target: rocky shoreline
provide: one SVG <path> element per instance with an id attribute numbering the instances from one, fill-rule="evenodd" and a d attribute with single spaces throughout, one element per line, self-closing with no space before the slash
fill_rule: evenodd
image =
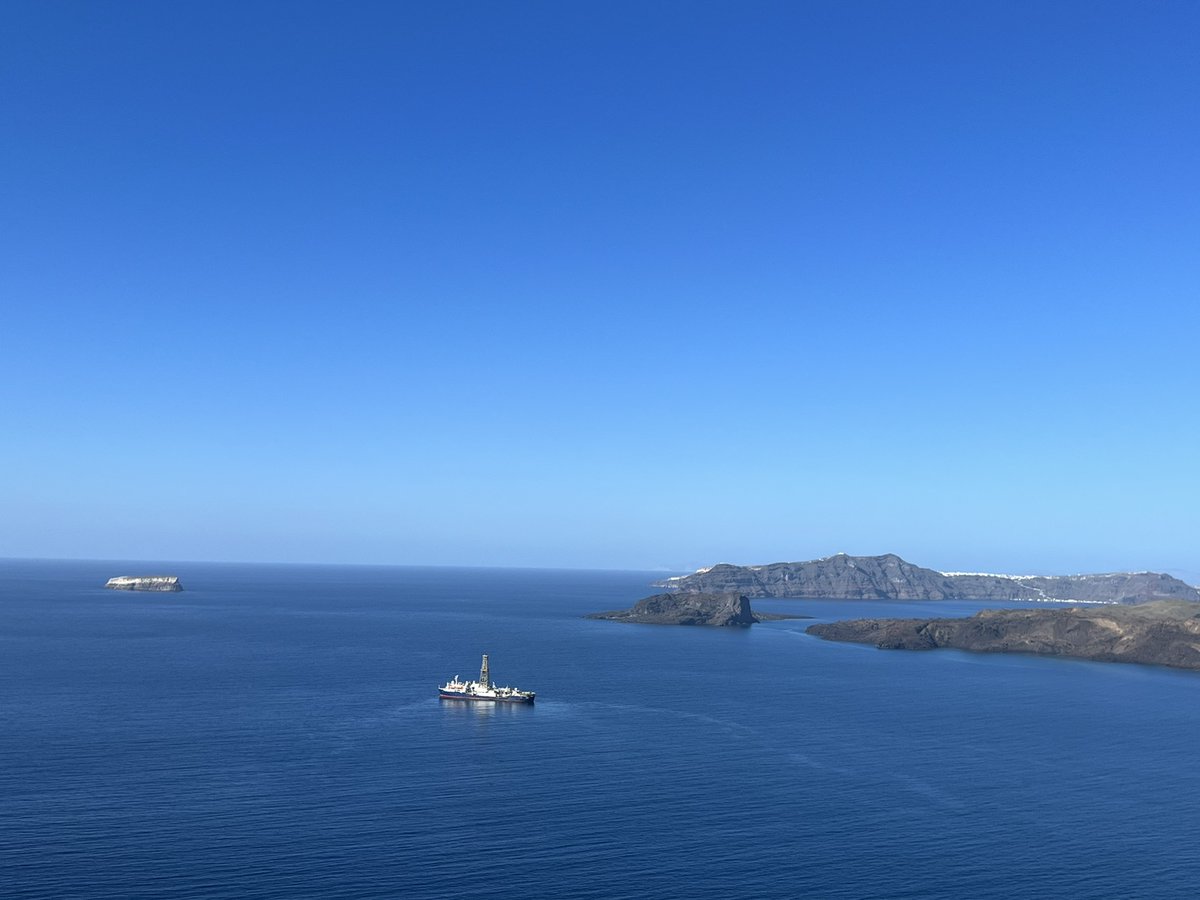
<path id="1" fill-rule="evenodd" d="M 864 619 L 811 625 L 806 632 L 827 640 L 870 644 L 882 649 L 929 650 L 947 647 L 975 652 L 1016 653 L 1069 657 L 1096 661 L 1137 663 L 1200 670 L 1200 604 L 1180 601 L 1162 601 L 1132 606 L 1110 605 L 1086 608 L 985 610 L 966 618 L 904 619 Z"/>

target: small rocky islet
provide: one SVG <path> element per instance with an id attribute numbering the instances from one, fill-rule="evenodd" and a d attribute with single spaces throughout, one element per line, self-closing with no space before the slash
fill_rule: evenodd
<path id="1" fill-rule="evenodd" d="M 809 617 L 759 613 L 754 612 L 747 597 L 733 592 L 715 593 L 663 593 L 644 598 L 629 609 L 591 614 L 585 618 L 640 624 L 705 626 L 712 627 L 745 627 L 758 622 L 782 619 L 805 618 Z"/>

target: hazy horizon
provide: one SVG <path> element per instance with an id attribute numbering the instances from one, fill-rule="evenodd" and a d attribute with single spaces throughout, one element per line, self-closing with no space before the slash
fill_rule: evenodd
<path id="1" fill-rule="evenodd" d="M 432 564 L 411 562 L 227 559 L 161 559 L 64 557 L 0 557 L 0 562 L 38 562 L 144 564 L 152 566 L 197 565 L 351 567 L 373 568 L 487 569 L 507 569 L 540 571 L 611 572 L 642 573 L 653 575 L 687 574 L 719 564 L 750 566 L 817 561 L 837 554 L 829 554 L 824 557 L 746 561 L 718 560 L 708 564 L 687 569 L 495 564 L 465 562 Z M 994 571 L 986 573 L 965 571 L 926 565 L 920 561 L 905 558 L 906 562 L 950 575 L 975 574 L 988 574 L 1010 576 L 1054 576 L 1128 574 L 1143 572 L 1166 573 L 1200 588 L 1200 572 L 1177 568 L 1157 570 L 1141 569 L 1094 571 Z M 859 557 L 887 555 L 883 553 L 869 554 L 848 554 Z"/>

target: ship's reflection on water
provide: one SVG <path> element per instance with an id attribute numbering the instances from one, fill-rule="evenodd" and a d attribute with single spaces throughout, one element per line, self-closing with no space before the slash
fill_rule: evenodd
<path id="1" fill-rule="evenodd" d="M 445 698 L 439 698 L 440 705 L 447 715 L 459 719 L 489 720 L 531 714 L 536 704 L 522 703 L 504 703 L 484 702 Z"/>

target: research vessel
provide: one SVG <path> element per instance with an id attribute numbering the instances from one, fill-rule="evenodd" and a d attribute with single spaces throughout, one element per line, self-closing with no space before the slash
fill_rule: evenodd
<path id="1" fill-rule="evenodd" d="M 496 686 L 490 679 L 488 655 L 483 654 L 479 681 L 463 681 L 457 676 L 439 688 L 439 695 L 441 699 L 502 703 L 534 703 L 535 692 L 519 690 L 508 686 Z"/>

